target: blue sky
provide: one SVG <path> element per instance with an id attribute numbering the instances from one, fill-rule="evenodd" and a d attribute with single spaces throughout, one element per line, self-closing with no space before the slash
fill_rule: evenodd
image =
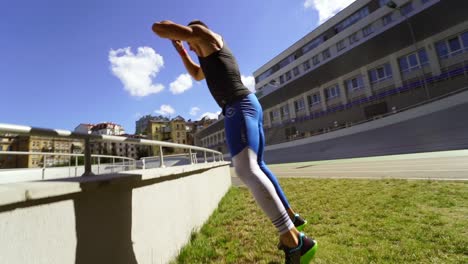
<path id="1" fill-rule="evenodd" d="M 126 133 L 134 133 L 136 121 L 141 115 L 162 113 L 171 117 L 180 115 L 187 119 L 198 120 L 203 114 L 219 112 L 219 108 L 209 94 L 205 81 L 197 82 L 188 78 L 180 59 L 168 40 L 160 39 L 151 32 L 151 25 L 155 22 L 168 19 L 184 25 L 194 18 L 205 21 L 212 30 L 222 35 L 236 56 L 246 85 L 253 86 L 252 73 L 261 66 L 308 33 L 333 14 L 352 2 L 352 0 L 239 0 L 235 1 L 203 0 L 164 1 L 158 0 L 111 1 L 82 0 L 78 1 L 62 0 L 26 0 L 5 2 L 0 11 L 0 47 L 2 54 L 0 61 L 0 97 L 0 123 L 6 123 L 60 129 L 72 130 L 81 123 L 115 122 L 125 127 Z"/>

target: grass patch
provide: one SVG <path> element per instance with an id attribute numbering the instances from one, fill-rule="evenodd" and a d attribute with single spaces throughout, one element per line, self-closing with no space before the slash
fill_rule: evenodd
<path id="1" fill-rule="evenodd" d="M 306 179 L 279 179 L 293 207 L 310 221 L 305 229 L 306 233 L 316 238 L 319 244 L 319 250 L 313 263 L 468 263 L 468 182 L 387 180 Z M 193 235 L 189 244 L 183 248 L 178 257 L 173 263 L 283 263 L 283 253 L 275 248 L 278 241 L 275 229 L 256 204 L 246 188 L 232 187 L 220 204 L 218 208 L 198 233 Z"/>

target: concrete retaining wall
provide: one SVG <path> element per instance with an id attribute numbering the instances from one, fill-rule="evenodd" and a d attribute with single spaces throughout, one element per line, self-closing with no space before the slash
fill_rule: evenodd
<path id="1" fill-rule="evenodd" d="M 13 183 L 0 186 L 0 263 L 18 264 L 29 263 L 60 264 L 75 263 L 79 264 L 106 263 L 125 264 L 168 263 L 188 241 L 191 233 L 201 227 L 212 213 L 231 185 L 230 173 L 227 162 L 213 163 L 138 171 L 95 177 L 85 177 L 38 182 Z"/>
<path id="2" fill-rule="evenodd" d="M 437 151 L 468 149 L 468 124 L 465 120 L 468 112 L 468 90 L 446 98 L 373 121 L 312 137 L 269 146 L 265 147 L 265 158 L 268 163 L 280 163 L 349 158 Z"/>

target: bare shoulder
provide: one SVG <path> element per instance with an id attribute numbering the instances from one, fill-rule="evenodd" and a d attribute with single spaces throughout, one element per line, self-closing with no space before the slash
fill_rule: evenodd
<path id="1" fill-rule="evenodd" d="M 223 46 L 223 39 L 220 35 L 205 27 L 200 25 L 191 25 L 190 28 L 192 28 L 193 32 L 198 38 L 198 42 L 200 42 L 203 46 L 207 45 L 215 48 L 216 49 L 221 49 Z"/>

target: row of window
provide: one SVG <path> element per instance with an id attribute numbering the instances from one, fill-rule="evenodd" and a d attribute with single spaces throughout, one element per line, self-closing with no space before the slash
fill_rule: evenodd
<path id="1" fill-rule="evenodd" d="M 468 51 L 468 31 L 467 31 L 436 43 L 437 54 L 440 59 L 445 59 Z M 429 64 L 429 61 L 426 49 L 422 48 L 417 51 L 398 58 L 399 67 L 402 74 L 417 70 Z M 373 84 L 384 81 L 393 77 L 392 69 L 389 62 L 368 71 L 369 82 Z M 362 75 L 358 75 L 343 82 L 349 92 L 353 92 L 364 88 L 364 84 Z M 276 121 L 280 119 L 285 119 L 289 118 L 289 105 L 287 104 L 269 112 L 271 121 Z M 323 90 L 326 101 L 331 100 L 340 96 L 340 92 L 339 85 L 337 84 Z M 321 103 L 321 97 L 319 92 L 307 96 L 308 105 L 311 107 L 317 104 Z M 294 101 L 294 109 L 296 113 L 299 112 L 304 111 L 306 106 L 305 103 L 304 98 L 300 98 Z"/>
<path id="2" fill-rule="evenodd" d="M 352 34 L 345 39 L 344 39 L 336 43 L 336 50 L 340 52 L 347 48 L 348 43 L 350 46 L 360 41 L 360 34 L 364 38 L 369 36 L 374 33 L 374 27 L 372 23 L 363 28 L 359 31 Z M 303 73 L 311 69 L 311 62 L 313 66 L 317 66 L 321 61 L 325 61 L 331 58 L 331 52 L 329 48 L 312 57 L 311 61 L 308 60 L 303 63 L 302 67 Z M 280 84 L 283 84 L 289 81 L 295 77 L 300 75 L 300 71 L 298 66 L 295 66 L 292 71 L 293 72 L 289 71 L 279 77 Z M 426 56 L 425 51 L 421 51 L 425 53 L 419 55 L 422 61 L 415 64 L 414 57 L 411 58 L 412 62 L 407 62 L 408 66 L 406 68 L 404 62 L 402 64 L 405 69 L 403 72 L 408 72 L 414 69 L 415 65 L 424 65 L 425 62 L 427 62 L 427 58 L 423 58 L 423 56 Z M 403 16 L 407 16 L 409 14 L 414 10 L 413 6 L 413 2 L 409 2 L 399 8 L 400 12 Z M 382 18 L 382 22 L 384 26 L 389 24 L 394 21 L 393 16 L 394 12 L 388 14 Z M 288 61 L 287 65 L 294 60 L 294 56 L 290 56 L 284 61 Z M 388 1 L 381 0 L 379 4 L 383 7 Z M 420 0 L 423 4 L 428 2 L 432 0 Z M 313 41 L 309 43 L 314 43 L 314 45 L 318 45 L 318 43 Z M 360 14 L 366 14 L 366 12 L 361 10 L 363 12 Z M 272 70 L 270 76 L 273 72 Z"/>
<path id="3" fill-rule="evenodd" d="M 314 39 L 305 45 L 298 51 L 295 52 L 280 62 L 275 66 L 267 70 L 256 78 L 257 83 L 267 78 L 277 71 L 291 63 L 298 58 L 319 46 L 332 36 L 327 36 L 324 34 Z M 368 6 L 366 6 L 361 9 L 352 15 L 336 25 L 334 28 L 335 34 L 337 34 L 342 31 L 369 15 L 370 13 Z"/>
<path id="4" fill-rule="evenodd" d="M 301 56 L 314 49 L 326 41 L 324 34 L 314 39 L 308 43 L 299 50 L 280 62 L 275 66 L 269 69 L 257 77 L 256 82 L 257 83 L 267 78 L 277 71 L 293 62 Z M 370 14 L 368 6 L 366 6 L 361 9 L 334 27 L 335 35 L 342 31 L 361 20 Z M 406 17 L 412 12 L 414 11 L 413 2 L 411 1 L 398 8 L 401 14 Z M 374 31 L 372 24 L 369 25 L 361 29 L 363 38 L 371 35 Z M 359 41 L 358 31 L 348 36 L 347 40 L 351 46 L 352 45 Z M 386 26 L 394 21 L 393 15 L 393 11 L 382 18 L 383 25 Z M 346 49 L 346 40 L 344 39 L 336 44 L 337 52 Z M 331 56 L 330 49 L 326 49 L 321 54 L 323 60 L 328 60 Z M 287 73 L 280 78 L 280 83 L 291 79 L 291 73 Z M 316 65 L 320 63 L 319 55 L 317 55 L 312 58 L 313 65 Z M 379 2 L 381 7 L 385 7 L 389 0 L 380 0 Z M 303 65 L 305 71 L 310 69 L 310 65 Z M 423 4 L 424 4 L 432 0 L 419 0 Z"/>
<path id="5" fill-rule="evenodd" d="M 417 52 L 409 54 L 399 58 L 400 69 L 402 73 L 418 69 L 428 63 L 427 55 L 424 49 L 422 49 Z M 369 82 L 373 84 L 384 81 L 393 77 L 392 70 L 389 62 L 379 66 L 368 71 Z M 362 74 L 344 81 L 345 88 L 351 93 L 352 93 L 365 88 Z M 286 104 L 277 109 L 270 112 L 270 119 L 275 120 L 287 118 L 289 117 L 289 106 Z M 325 100 L 328 101 L 340 97 L 340 88 L 338 84 L 332 86 L 324 89 Z M 321 99 L 320 92 L 307 96 L 308 103 L 310 107 L 315 105 L 321 103 Z M 305 110 L 305 103 L 303 98 L 294 101 L 295 112 L 299 112 Z"/>
<path id="6" fill-rule="evenodd" d="M 202 146 L 207 147 L 218 144 L 224 142 L 225 134 L 223 129 L 221 132 L 201 139 Z"/>
<path id="7" fill-rule="evenodd" d="M 444 59 L 457 55 L 461 53 L 466 52 L 468 51 L 468 31 L 463 33 L 445 40 L 437 42 L 436 44 L 436 48 L 439 58 Z"/>

